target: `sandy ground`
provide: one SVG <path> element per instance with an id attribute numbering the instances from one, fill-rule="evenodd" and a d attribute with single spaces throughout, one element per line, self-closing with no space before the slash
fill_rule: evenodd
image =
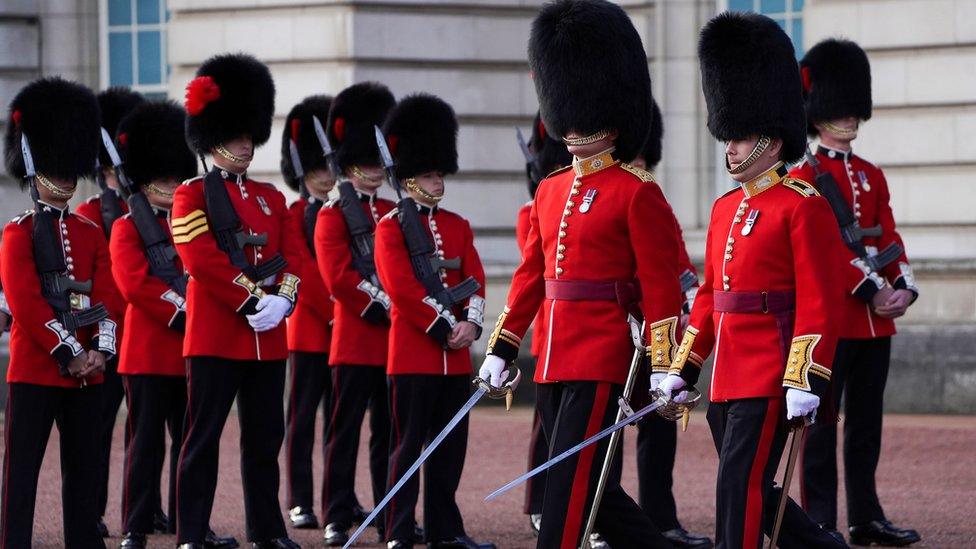
<path id="1" fill-rule="evenodd" d="M 976 547 L 976 417 L 920 416 L 886 416 L 883 454 L 878 476 L 878 489 L 890 521 L 919 529 L 924 539 L 918 547 Z M 530 430 L 531 410 L 518 408 L 510 412 L 489 405 L 476 409 L 472 421 L 467 463 L 458 498 L 469 534 L 480 540 L 492 540 L 502 548 L 534 548 L 535 540 L 521 511 L 523 489 L 517 489 L 490 503 L 482 503 L 483 496 L 524 470 Z M 694 413 L 687 433 L 680 435 L 675 487 L 680 519 L 689 530 L 713 535 L 714 483 L 717 462 L 703 413 Z M 238 427 L 236 417 L 232 415 L 223 434 L 220 475 L 212 524 L 221 534 L 232 534 L 244 541 L 244 518 L 238 457 Z M 57 431 L 52 436 L 40 478 L 33 539 L 36 547 L 61 547 L 60 482 Z M 109 548 L 119 543 L 122 445 L 122 418 L 116 428 L 107 522 L 114 537 L 108 540 Z M 635 432 L 626 436 L 624 485 L 631 494 L 636 495 L 636 472 L 634 462 Z M 322 546 L 321 531 L 291 530 L 292 538 L 307 547 Z M 361 501 L 368 502 L 366 462 L 362 448 L 357 483 Z M 153 536 L 152 547 L 172 547 L 176 540 L 171 536 Z M 371 530 L 359 545 L 379 547 Z M 320 482 L 321 455 L 316 449 L 316 482 Z M 840 524 L 845 524 L 842 483 Z M 793 494 L 798 496 L 798 487 L 794 479 Z M 284 477 L 281 494 L 284 502 Z"/>

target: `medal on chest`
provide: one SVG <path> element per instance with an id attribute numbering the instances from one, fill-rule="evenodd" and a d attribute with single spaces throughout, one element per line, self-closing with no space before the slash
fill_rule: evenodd
<path id="1" fill-rule="evenodd" d="M 256 199 L 261 209 L 265 215 L 270 216 L 272 215 L 272 211 L 263 197 L 259 196 Z"/>
<path id="2" fill-rule="evenodd" d="M 589 189 L 584 196 L 582 200 L 582 203 L 579 208 L 579 213 L 587 213 L 590 209 L 595 198 L 597 194 L 597 189 Z"/>
<path id="3" fill-rule="evenodd" d="M 747 236 L 751 233 L 759 215 L 759 210 L 752 209 L 749 213 L 747 217 L 744 221 L 744 225 L 741 231 L 741 236 Z"/>
<path id="4" fill-rule="evenodd" d="M 865 173 L 863 170 L 859 170 L 858 175 L 859 181 L 862 188 L 865 192 L 869 192 L 871 190 L 871 186 Z"/>

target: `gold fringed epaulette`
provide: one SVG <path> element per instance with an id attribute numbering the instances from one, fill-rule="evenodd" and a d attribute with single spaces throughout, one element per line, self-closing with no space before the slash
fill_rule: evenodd
<path id="1" fill-rule="evenodd" d="M 648 171 L 643 169 L 624 162 L 622 162 L 618 165 L 624 170 L 634 175 L 639 178 L 643 182 L 654 182 L 654 177 L 652 173 Z"/>
<path id="2" fill-rule="evenodd" d="M 793 190 L 805 197 L 814 196 L 819 196 L 820 194 L 814 186 L 807 182 L 797 178 L 787 177 L 789 178 L 784 178 L 782 183 L 784 186 Z"/>

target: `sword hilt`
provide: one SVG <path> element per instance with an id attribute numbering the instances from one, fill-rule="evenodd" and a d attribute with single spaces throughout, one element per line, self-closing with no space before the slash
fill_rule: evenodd
<path id="1" fill-rule="evenodd" d="M 521 376 L 521 371 L 515 365 L 509 365 L 506 369 L 509 373 L 508 380 L 500 387 L 496 387 L 490 384 L 490 382 L 479 377 L 475 377 L 472 382 L 478 389 L 482 389 L 489 398 L 498 400 L 503 399 L 506 401 L 506 410 L 510 410 L 514 395 L 514 392 L 520 382 Z M 514 370 L 514 376 L 511 374 Z"/>

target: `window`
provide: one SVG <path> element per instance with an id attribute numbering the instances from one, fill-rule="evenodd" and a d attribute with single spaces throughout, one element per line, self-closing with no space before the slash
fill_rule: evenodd
<path id="1" fill-rule="evenodd" d="M 170 15 L 166 7 L 166 0 L 101 0 L 101 79 L 103 86 L 126 86 L 143 93 L 149 97 L 165 97 L 170 70 L 166 55 L 166 26 Z"/>
<path id="2" fill-rule="evenodd" d="M 764 14 L 777 22 L 792 40 L 798 59 L 804 54 L 803 41 L 803 26 L 802 13 L 804 0 L 727 0 L 727 8 L 731 11 L 752 11 Z"/>

